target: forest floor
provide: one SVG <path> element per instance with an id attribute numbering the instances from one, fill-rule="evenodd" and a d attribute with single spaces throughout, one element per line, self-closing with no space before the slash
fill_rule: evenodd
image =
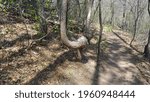
<path id="1" fill-rule="evenodd" d="M 70 50 L 61 43 L 59 33 L 49 33 L 49 35 L 42 40 L 35 43 L 35 42 L 30 46 L 31 42 L 40 37 L 36 35 L 35 24 L 27 24 L 28 31 L 24 24 L 20 22 L 12 22 L 10 23 L 0 24 L 0 84 L 43 84 L 66 85 L 82 85 L 103 84 L 107 85 L 116 84 L 128 84 L 128 85 L 150 84 L 150 64 L 147 60 L 143 58 L 142 54 L 138 51 L 135 50 L 138 49 L 138 44 L 134 43 L 134 47 L 130 47 L 128 43 L 132 39 L 128 34 L 123 32 L 119 30 L 115 30 L 112 32 L 104 32 L 102 45 L 103 47 L 103 55 L 101 56 L 102 60 L 100 66 L 96 68 L 96 46 L 97 48 L 96 41 L 97 43 L 96 37 L 93 39 L 91 45 L 88 45 L 85 50 L 85 56 L 84 61 L 80 62 L 81 61 L 76 60 L 76 53 L 74 50 Z"/>

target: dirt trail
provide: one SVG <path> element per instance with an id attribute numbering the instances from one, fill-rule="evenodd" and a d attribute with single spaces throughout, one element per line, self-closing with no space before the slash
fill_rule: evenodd
<path id="1" fill-rule="evenodd" d="M 97 83 L 98 84 L 147 84 L 147 83 L 141 74 L 139 70 L 136 65 L 138 62 L 138 53 L 131 48 L 130 47 L 125 40 L 122 40 L 125 38 L 122 38 L 115 34 L 118 34 L 116 33 L 107 33 L 108 47 L 108 59 L 104 60 L 103 64 L 101 65 L 103 66 L 105 70 L 101 72 L 99 72 L 99 79 Z"/>
<path id="2" fill-rule="evenodd" d="M 37 77 L 32 80 L 29 84 L 77 84 L 109 84 L 107 85 L 114 84 L 126 84 L 130 85 L 135 84 L 148 84 L 141 74 L 140 70 L 135 66 L 138 62 L 138 60 L 137 53 L 132 49 L 121 39 L 113 33 L 107 33 L 106 38 L 107 36 L 108 46 L 107 50 L 105 53 L 102 63 L 100 67 L 95 67 L 96 65 L 95 61 L 96 59 L 94 48 L 96 51 L 96 45 L 91 45 L 88 47 L 87 56 L 88 57 L 87 62 L 84 63 L 67 60 L 63 63 L 59 65 L 58 66 L 54 72 L 49 71 L 50 66 L 46 69 L 48 70 L 43 72 L 38 74 Z M 65 58 L 68 56 L 72 56 L 70 53 L 66 52 L 67 56 L 65 56 Z M 46 75 L 46 76 L 43 75 L 47 74 Z"/>
<path id="3" fill-rule="evenodd" d="M 24 25 L 20 24 L 12 24 L 14 25 L 9 25 L 7 29 L 11 28 L 5 36 L 1 36 L 0 47 L 0 84 L 51 84 L 66 85 L 70 84 L 76 85 L 87 84 L 85 85 L 98 84 L 148 84 L 146 79 L 144 75 L 150 76 L 150 68 L 148 73 L 148 70 L 143 68 L 142 70 L 136 66 L 141 59 L 139 61 L 138 53 L 128 46 L 129 39 L 126 38 L 126 36 L 121 36 L 121 37 L 114 33 L 105 33 L 104 36 L 107 39 L 103 41 L 104 47 L 104 53 L 102 57 L 102 63 L 100 67 L 96 67 L 96 40 L 93 40 L 92 44 L 87 46 L 85 61 L 81 62 L 76 60 L 74 51 L 71 51 L 67 48 L 62 46 L 59 38 L 59 34 L 51 34 L 46 38 L 42 41 L 34 45 L 31 49 L 27 50 L 24 47 L 30 42 L 36 38 L 36 32 L 31 27 L 35 25 L 28 25 L 29 34 L 26 34 L 26 30 L 24 29 Z M 4 26 L 0 26 L 5 32 Z M 33 37 L 32 39 L 30 38 L 31 34 Z M 141 71 L 144 72 L 145 73 L 141 73 Z"/>
<path id="4" fill-rule="evenodd" d="M 105 33 L 104 37 L 105 36 L 107 40 L 107 47 L 108 47 L 106 52 L 104 52 L 104 54 L 101 66 L 99 67 L 95 67 L 96 64 L 95 64 L 94 60 L 90 59 L 88 63 L 86 64 L 85 65 L 88 70 L 84 72 L 92 72 L 87 74 L 91 77 L 89 79 L 87 75 L 85 79 L 85 80 L 89 80 L 89 83 L 94 84 L 108 84 L 106 85 L 115 84 L 126 84 L 130 85 L 143 84 L 148 84 L 141 74 L 141 73 L 136 65 L 139 63 L 138 52 L 137 52 L 129 46 L 127 41 L 131 39 L 121 38 L 121 36 L 115 35 L 118 33 Z M 125 39 L 127 40 L 125 41 L 124 39 Z"/>

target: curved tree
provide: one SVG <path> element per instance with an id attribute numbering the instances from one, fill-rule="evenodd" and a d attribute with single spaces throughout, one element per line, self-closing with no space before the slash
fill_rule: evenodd
<path id="1" fill-rule="evenodd" d="M 68 0 L 63 0 L 62 2 L 61 11 L 62 9 L 61 14 L 61 18 L 60 27 L 61 39 L 63 43 L 67 46 L 71 48 L 77 49 L 78 51 L 78 58 L 81 59 L 82 59 L 81 52 L 81 50 L 80 49 L 84 47 L 87 43 L 87 38 L 84 36 L 82 36 L 75 41 L 72 41 L 68 39 L 67 34 L 67 16 L 68 8 L 67 10 L 68 6 Z"/>

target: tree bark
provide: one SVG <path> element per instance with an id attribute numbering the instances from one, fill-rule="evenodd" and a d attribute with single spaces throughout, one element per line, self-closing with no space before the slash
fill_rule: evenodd
<path id="1" fill-rule="evenodd" d="M 116 1 L 112 0 L 111 1 L 111 5 L 110 3 L 111 10 L 111 14 L 110 23 L 113 27 L 114 26 L 113 22 L 114 20 L 114 16 L 115 10 L 114 5 L 115 7 L 114 2 Z"/>
<path id="2" fill-rule="evenodd" d="M 135 36 L 137 32 L 137 28 L 138 18 L 139 18 L 138 16 L 135 20 L 134 25 L 133 37 L 130 43 L 130 47 L 131 46 L 135 38 Z"/>
<path id="3" fill-rule="evenodd" d="M 150 60 L 150 29 L 149 27 L 149 32 L 147 44 L 145 45 L 144 52 L 144 56 Z M 148 0 L 148 8 L 149 18 L 150 16 L 150 0 Z"/>
<path id="4" fill-rule="evenodd" d="M 86 37 L 82 36 L 75 41 L 70 41 L 67 36 L 67 14 L 68 8 L 67 10 L 68 6 L 68 0 L 63 0 L 62 2 L 61 11 L 62 9 L 61 14 L 61 20 L 60 24 L 61 38 L 62 42 L 67 46 L 71 48 L 78 49 L 78 53 L 80 50 L 80 49 L 84 47 L 85 45 L 86 47 L 87 41 Z M 78 54 L 79 59 L 82 59 L 80 55 L 81 53 Z"/>
<path id="5" fill-rule="evenodd" d="M 135 12 L 136 12 L 136 14 L 134 18 L 135 18 L 134 25 L 133 37 L 130 43 L 130 46 L 132 46 L 132 42 L 134 41 L 136 33 L 137 33 L 137 29 L 139 18 L 143 11 L 140 10 L 140 0 L 137 0 L 137 4 Z"/>
<path id="6" fill-rule="evenodd" d="M 87 8 L 86 6 L 87 10 L 86 22 L 85 29 L 85 36 L 87 37 L 88 41 L 89 44 L 90 42 L 91 37 L 92 39 L 92 33 L 91 35 L 90 31 L 91 17 L 93 4 L 94 0 L 87 0 Z"/>
<path id="7" fill-rule="evenodd" d="M 122 22 L 122 29 L 125 30 L 126 26 L 126 0 L 123 0 L 123 9 Z"/>
<path id="8" fill-rule="evenodd" d="M 99 36 L 98 46 L 97 55 L 97 67 L 99 65 L 100 61 L 101 47 L 101 42 L 103 29 L 102 22 L 102 18 L 101 5 L 101 0 L 99 0 L 99 23 L 100 27 Z"/>

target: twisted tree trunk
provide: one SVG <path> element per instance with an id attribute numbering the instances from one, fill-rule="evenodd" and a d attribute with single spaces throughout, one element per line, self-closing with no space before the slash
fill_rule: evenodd
<path id="1" fill-rule="evenodd" d="M 82 36 L 75 41 L 70 41 L 67 36 L 67 14 L 68 8 L 67 10 L 68 6 L 68 0 L 63 0 L 62 2 L 61 11 L 62 9 L 61 13 L 61 17 L 60 28 L 61 33 L 60 31 L 61 35 L 61 39 L 63 43 L 67 46 L 71 48 L 77 49 L 78 51 L 78 59 L 82 60 L 80 59 L 82 59 L 81 50 L 85 45 L 86 47 L 87 42 L 87 38 L 83 36 Z"/>

